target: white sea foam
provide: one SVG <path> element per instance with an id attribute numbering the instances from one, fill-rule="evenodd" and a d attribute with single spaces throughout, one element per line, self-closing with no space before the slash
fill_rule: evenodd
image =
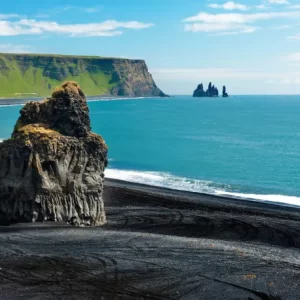
<path id="1" fill-rule="evenodd" d="M 87 102 L 99 102 L 110 101 L 125 100 L 132 100 L 145 99 L 148 97 L 129 97 L 127 98 L 106 98 L 92 99 L 88 99 Z"/>
<path id="2" fill-rule="evenodd" d="M 270 195 L 262 194 L 254 194 L 236 193 L 216 190 L 215 194 L 217 195 L 224 196 L 228 196 L 237 198 L 248 199 L 276 202 L 281 203 L 293 205 L 300 206 L 300 197 L 283 195 L 268 194 Z"/>
<path id="3" fill-rule="evenodd" d="M 7 107 L 22 106 L 24 106 L 24 104 L 6 104 L 4 105 L 0 104 L 0 108 Z"/>
<path id="4" fill-rule="evenodd" d="M 128 170 L 123 170 L 113 169 L 107 168 L 104 175 L 108 178 L 115 179 L 144 184 L 162 187 L 172 188 L 172 189 L 195 192 L 204 193 L 215 195 L 232 197 L 234 198 L 247 199 L 257 201 L 275 202 L 279 204 L 286 204 L 300 206 L 300 197 L 292 196 L 280 195 L 250 194 L 242 193 L 238 193 L 226 191 L 226 187 L 224 187 L 224 190 L 216 186 L 218 185 L 210 181 L 198 180 L 194 180 L 189 178 L 174 176 L 168 173 L 160 172 L 147 172 Z"/>

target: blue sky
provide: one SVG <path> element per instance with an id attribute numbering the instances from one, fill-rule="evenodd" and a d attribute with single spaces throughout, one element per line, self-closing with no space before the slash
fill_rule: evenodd
<path id="1" fill-rule="evenodd" d="M 149 1 L 133 0 L 71 0 L 31 1 L 16 0 L 1 2 L 0 15 L 0 52 L 23 52 L 110 56 L 145 59 L 158 85 L 166 92 L 172 94 L 191 94 L 198 83 L 203 82 L 206 86 L 210 80 L 218 86 L 227 84 L 229 93 L 236 94 L 300 94 L 300 0 L 239 0 L 235 1 L 205 0 L 153 0 Z"/>

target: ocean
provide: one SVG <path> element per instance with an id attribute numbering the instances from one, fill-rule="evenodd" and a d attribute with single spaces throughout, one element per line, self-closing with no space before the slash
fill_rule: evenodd
<path id="1" fill-rule="evenodd" d="M 106 172 L 106 177 L 176 189 L 262 201 L 270 201 L 295 205 L 300 205 L 300 96 L 233 96 L 229 98 L 194 98 L 187 96 L 178 96 L 170 98 L 157 98 L 110 100 L 92 100 L 88 102 L 90 110 L 93 131 L 102 135 L 109 147 L 109 166 Z M 6 103 L 0 106 L 0 139 L 5 139 L 10 136 L 22 105 Z"/>

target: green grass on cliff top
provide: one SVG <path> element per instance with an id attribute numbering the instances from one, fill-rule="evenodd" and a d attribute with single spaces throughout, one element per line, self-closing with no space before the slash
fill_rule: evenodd
<path id="1" fill-rule="evenodd" d="M 5 57 L 12 56 L 12 57 L 16 56 L 20 56 L 39 57 L 64 58 L 68 58 L 93 59 L 113 59 L 120 60 L 139 61 L 145 61 L 142 59 L 134 59 L 126 58 L 114 57 L 96 56 L 80 55 L 76 55 L 56 54 L 49 54 L 29 53 L 1 53 L 0 51 L 0 57 Z"/>
<path id="2" fill-rule="evenodd" d="M 87 96 L 93 96 L 109 94 L 112 87 L 113 87 L 118 83 L 112 81 L 112 74 L 108 72 L 104 72 L 100 70 L 96 70 L 93 72 L 83 72 L 76 76 L 72 76 L 70 72 L 61 80 L 57 80 L 47 76 L 43 75 L 43 67 L 26 66 L 25 68 L 22 62 L 22 57 L 29 57 L 33 58 L 38 57 L 49 58 L 49 62 L 51 65 L 51 58 L 66 58 L 65 66 L 74 67 L 74 61 L 68 61 L 68 58 L 74 58 L 83 59 L 83 64 L 85 59 L 103 59 L 104 61 L 107 59 L 118 59 L 127 61 L 127 59 L 92 56 L 80 56 L 49 54 L 10 54 L 0 53 L 0 60 L 5 64 L 5 68 L 0 67 L 0 98 L 33 97 L 46 97 L 51 95 L 52 90 L 56 87 L 61 85 L 62 81 L 70 80 L 78 82 Z M 57 67 L 57 62 L 53 66 Z"/>
<path id="3" fill-rule="evenodd" d="M 18 69 L 14 69 L 8 72 L 7 76 L 0 75 L 0 97 L 26 97 L 39 96 L 41 97 L 50 96 L 53 89 L 61 84 L 61 81 L 56 80 L 42 76 L 42 69 L 37 69 L 30 67 L 24 74 Z M 76 76 L 68 76 L 63 80 L 70 80 L 78 82 L 83 89 L 86 95 L 92 96 L 95 95 L 107 94 L 112 86 L 114 85 L 109 83 L 111 78 L 101 72 L 90 74 L 87 72 Z"/>

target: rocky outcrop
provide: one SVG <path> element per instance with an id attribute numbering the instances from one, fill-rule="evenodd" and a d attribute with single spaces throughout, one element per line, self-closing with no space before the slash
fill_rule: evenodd
<path id="1" fill-rule="evenodd" d="M 210 82 L 206 91 L 204 91 L 202 83 L 198 85 L 197 89 L 194 91 L 193 96 L 194 97 L 217 97 L 219 96 L 219 92 L 217 88 Z"/>
<path id="2" fill-rule="evenodd" d="M 228 93 L 226 91 L 226 86 L 223 86 L 222 95 L 222 97 L 226 98 L 229 97 Z"/>
<path id="3" fill-rule="evenodd" d="M 219 92 L 217 88 L 210 82 L 207 90 L 206 93 L 208 97 L 217 97 L 219 96 Z"/>
<path id="4" fill-rule="evenodd" d="M 0 223 L 47 221 L 62 221 L 77 225 L 100 225 L 105 223 L 105 214 L 102 196 L 103 188 L 104 169 L 107 164 L 107 148 L 101 136 L 91 133 L 89 113 L 85 97 L 80 87 L 75 82 L 67 82 L 53 92 L 52 97 L 40 102 L 28 102 L 21 111 L 21 115 L 16 124 L 11 139 L 0 144 Z"/>
<path id="5" fill-rule="evenodd" d="M 87 96 L 97 96 L 101 95 L 112 96 L 141 97 L 164 97 L 166 96 L 156 85 L 150 73 L 144 60 L 140 60 L 117 58 L 111 58 L 87 56 L 43 55 L 35 54 L 0 54 L 0 97 L 46 97 L 50 95 L 54 87 L 58 85 L 64 80 L 77 80 L 85 92 Z M 14 84 L 17 80 L 18 84 Z"/>
<path id="6" fill-rule="evenodd" d="M 117 60 L 113 63 L 115 72 L 114 78 L 118 78 L 119 83 L 111 89 L 111 94 L 115 96 L 143 97 L 169 97 L 159 89 L 153 80 L 152 76 L 149 72 L 146 64 L 144 61 L 136 60 L 131 61 L 129 60 Z"/>
<path id="7" fill-rule="evenodd" d="M 199 84 L 195 91 L 194 90 L 193 97 L 207 97 L 207 95 L 205 91 L 204 90 L 202 82 L 201 84 Z"/>

